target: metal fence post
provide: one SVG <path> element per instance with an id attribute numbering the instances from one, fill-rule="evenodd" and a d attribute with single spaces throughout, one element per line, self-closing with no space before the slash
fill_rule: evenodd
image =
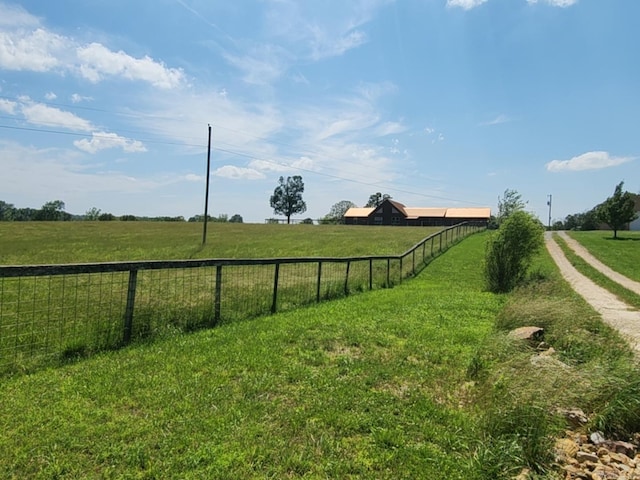
<path id="1" fill-rule="evenodd" d="M 124 332 L 123 341 L 126 345 L 131 341 L 132 333 L 133 316 L 134 312 L 138 269 L 132 269 L 129 273 L 128 289 L 127 294 L 127 301 L 124 322 Z"/>
<path id="2" fill-rule="evenodd" d="M 277 309 L 277 297 L 278 285 L 279 275 L 280 263 L 275 263 L 274 281 L 273 294 L 272 304 L 271 311 L 272 314 L 276 313 Z"/>
<path id="3" fill-rule="evenodd" d="M 346 297 L 348 294 L 348 282 L 350 267 L 351 262 L 347 260 L 347 264 L 345 278 L 344 291 Z"/>
<path id="4" fill-rule="evenodd" d="M 316 298 L 317 302 L 320 302 L 321 290 L 321 282 L 322 264 L 322 260 L 318 262 L 317 283 L 317 287 Z"/>
<path id="5" fill-rule="evenodd" d="M 373 288 L 373 260 L 371 257 L 369 260 L 369 290 L 372 290 Z"/>
<path id="6" fill-rule="evenodd" d="M 222 272 L 222 265 L 216 265 L 216 282 L 215 287 L 214 310 L 214 324 L 216 324 L 220 321 L 221 315 L 221 294 Z"/>
<path id="7" fill-rule="evenodd" d="M 387 258 L 387 269 L 386 282 L 386 286 L 389 287 L 390 287 L 390 258 Z"/>

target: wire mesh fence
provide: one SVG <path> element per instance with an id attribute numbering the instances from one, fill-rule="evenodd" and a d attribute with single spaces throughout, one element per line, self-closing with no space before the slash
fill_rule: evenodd
<path id="1" fill-rule="evenodd" d="M 221 259 L 169 261 L 123 262 L 86 264 L 21 266 L 0 266 L 0 374 L 29 371 L 39 367 L 89 355 L 98 351 L 117 348 L 138 340 L 158 336 L 169 331 L 189 331 L 290 309 L 363 291 L 390 287 L 419 272 L 429 261 L 465 236 L 485 227 L 466 222 L 429 236 L 401 255 L 393 256 L 251 259 Z"/>

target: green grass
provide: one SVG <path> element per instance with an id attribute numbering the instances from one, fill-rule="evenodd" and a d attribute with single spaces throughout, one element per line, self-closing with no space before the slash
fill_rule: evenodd
<path id="1" fill-rule="evenodd" d="M 240 224 L 228 223 L 212 223 L 208 225 L 207 244 L 202 248 L 202 223 L 142 222 L 117 222 L 0 222 L 0 265 L 49 264 L 118 261 L 184 259 L 195 258 L 249 258 L 327 256 L 392 255 L 401 254 L 422 239 L 441 229 L 434 227 L 405 227 L 401 228 L 352 226 Z"/>
<path id="2" fill-rule="evenodd" d="M 571 264 L 581 273 L 589 278 L 597 284 L 617 296 L 620 300 L 637 309 L 640 309 L 640 296 L 622 286 L 599 271 L 575 253 L 562 238 L 555 236 L 556 241 Z"/>
<path id="3" fill-rule="evenodd" d="M 0 475 L 4 478 L 405 478 L 478 478 L 474 457 L 477 422 L 475 411 L 465 405 L 469 393 L 465 370 L 478 344 L 490 331 L 504 298 L 482 291 L 483 278 L 479 267 L 483 249 L 483 236 L 473 236 L 435 261 L 420 277 L 391 290 L 382 290 L 269 317 L 252 320 L 120 351 L 102 354 L 76 364 L 4 381 L 0 393 L 0 430 Z"/>
<path id="4" fill-rule="evenodd" d="M 640 232 L 636 232 L 622 231 L 618 232 L 618 239 L 614 241 L 612 232 L 599 231 L 587 232 L 572 232 L 568 234 L 583 245 L 590 253 L 612 269 L 636 281 L 640 281 Z"/>
<path id="5" fill-rule="evenodd" d="M 486 235 L 474 235 L 436 259 L 417 277 L 398 286 L 267 317 L 222 325 L 215 329 L 180 335 L 166 330 L 166 339 L 100 355 L 65 366 L 0 380 L 0 476 L 7 478 L 402 478 L 487 479 L 513 478 L 525 466 L 532 468 L 535 478 L 563 478 L 552 465 L 552 442 L 566 427 L 558 408 L 581 408 L 592 418 L 589 427 L 626 440 L 640 425 L 640 376 L 631 350 L 563 280 L 546 251 L 537 258 L 529 281 L 507 296 L 485 292 L 482 268 Z M 536 349 L 506 336 L 509 329 L 530 324 L 545 327 L 545 341 L 558 352 L 547 362 L 534 361 Z"/>

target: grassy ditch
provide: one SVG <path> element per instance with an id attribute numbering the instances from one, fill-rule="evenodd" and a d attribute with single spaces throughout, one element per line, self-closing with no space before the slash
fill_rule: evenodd
<path id="1" fill-rule="evenodd" d="M 508 296 L 487 293 L 482 273 L 485 234 L 470 237 L 432 262 L 418 277 L 399 286 L 258 319 L 222 325 L 218 329 L 178 335 L 166 330 L 166 340 L 101 354 L 84 361 L 26 376 L 0 380 L 0 476 L 7 478 L 386 478 L 496 479 L 514 477 L 524 465 L 532 467 L 539 478 L 560 478 L 551 467 L 550 448 L 554 438 L 565 426 L 557 408 L 581 408 L 591 416 L 592 426 L 623 437 L 639 425 L 634 399 L 640 384 L 630 349 L 564 283 L 547 255 L 541 255 L 529 283 Z M 510 328 L 532 323 L 546 328 L 545 341 L 558 351 L 548 363 L 534 363 L 535 349 L 505 335 Z"/>
<path id="2" fill-rule="evenodd" d="M 624 231 L 618 232 L 618 239 L 613 239 L 613 233 L 604 231 L 582 232 L 572 232 L 569 232 L 569 235 L 583 245 L 590 253 L 612 269 L 636 281 L 640 281 L 640 236 L 640 232 L 634 232 Z"/>
<path id="3" fill-rule="evenodd" d="M 563 239 L 556 235 L 555 240 L 558 244 L 569 261 L 578 271 L 592 280 L 598 285 L 616 295 L 620 300 L 637 309 L 640 309 L 640 296 L 625 288 L 602 273 L 593 267 L 587 262 L 575 253 Z"/>

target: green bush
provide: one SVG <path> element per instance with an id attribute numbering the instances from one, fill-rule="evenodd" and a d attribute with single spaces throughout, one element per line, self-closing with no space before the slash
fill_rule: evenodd
<path id="1" fill-rule="evenodd" d="M 488 241 L 485 259 L 485 277 L 489 290 L 496 293 L 509 292 L 525 278 L 533 256 L 539 251 L 543 244 L 543 228 L 540 222 L 524 211 L 513 212 L 500 226 L 500 227 Z"/>

